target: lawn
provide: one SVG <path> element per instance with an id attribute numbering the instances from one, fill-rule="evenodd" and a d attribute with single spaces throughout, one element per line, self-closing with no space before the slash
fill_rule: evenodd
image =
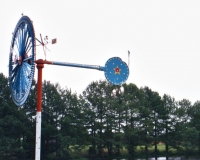
<path id="1" fill-rule="evenodd" d="M 88 157 L 89 155 L 88 156 L 88 151 L 89 147 L 86 147 L 84 150 L 80 151 L 72 151 L 72 155 L 74 155 L 77 159 L 82 157 L 85 158 L 83 157 Z M 145 157 L 145 146 L 137 146 L 136 151 L 135 149 L 135 153 L 136 157 L 140 157 L 141 158 Z M 165 149 L 165 144 L 161 143 L 160 142 L 157 146 L 158 152 L 158 156 L 161 157 L 163 156 L 164 157 L 166 156 Z M 128 151 L 124 146 L 121 150 L 120 148 L 120 156 L 118 157 L 125 157 L 123 158 L 129 157 L 129 155 Z M 154 156 L 154 151 L 155 147 L 152 145 L 151 147 L 148 147 L 148 155 L 150 156 Z M 169 155 L 172 156 L 177 156 L 178 152 L 176 149 L 170 148 L 169 151 Z M 108 155 L 107 151 L 105 148 L 103 151 L 103 156 L 107 157 Z M 114 152 L 113 155 L 116 158 L 114 155 L 116 154 Z"/>
<path id="2" fill-rule="evenodd" d="M 160 142 L 157 146 L 157 148 L 159 151 L 160 152 L 165 152 L 165 144 L 161 143 Z M 141 152 L 144 151 L 145 147 L 146 146 L 137 146 L 137 152 Z M 148 149 L 151 153 L 152 152 L 155 150 L 155 146 L 150 146 L 152 147 L 148 147 Z M 174 152 L 172 153 L 177 152 L 177 150 L 172 148 L 171 149 L 170 147 L 169 152 Z"/>

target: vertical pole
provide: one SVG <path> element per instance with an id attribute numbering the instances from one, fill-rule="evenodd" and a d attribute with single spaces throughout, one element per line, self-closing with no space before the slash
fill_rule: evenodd
<path id="1" fill-rule="evenodd" d="M 37 100 L 36 117 L 36 131 L 35 148 L 35 160 L 40 160 L 41 146 L 41 119 L 42 103 L 42 70 L 44 66 L 43 62 L 39 60 L 37 62 L 36 60 L 38 71 L 38 75 L 37 92 Z"/>
<path id="2" fill-rule="evenodd" d="M 128 68 L 130 64 L 130 51 L 128 49 Z"/>

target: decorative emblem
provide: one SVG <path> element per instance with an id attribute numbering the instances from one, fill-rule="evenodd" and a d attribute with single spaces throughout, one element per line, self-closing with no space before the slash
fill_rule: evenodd
<path id="1" fill-rule="evenodd" d="M 115 74 L 119 74 L 120 76 L 120 73 L 121 69 L 117 66 L 118 67 L 114 68 Z"/>

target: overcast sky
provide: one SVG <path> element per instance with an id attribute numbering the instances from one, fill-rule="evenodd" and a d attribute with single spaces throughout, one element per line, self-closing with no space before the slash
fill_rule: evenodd
<path id="1" fill-rule="evenodd" d="M 112 57 L 121 57 L 124 62 L 128 63 L 128 49 L 130 52 L 130 74 L 127 83 L 133 83 L 140 87 L 147 86 L 156 91 L 162 96 L 164 93 L 173 96 L 176 100 L 189 99 L 192 103 L 200 99 L 200 0 L 69 0 L 59 0 L 55 1 L 45 0 L 19 0 L 15 1 L 11 0 L 1 0 L 0 11 L 0 70 L 4 75 L 8 76 L 9 51 L 13 31 L 22 14 L 29 16 L 33 22 L 36 36 L 38 39 L 40 33 L 44 36 L 48 35 L 49 39 L 57 38 L 57 44 L 47 46 L 52 51 L 47 53 L 47 60 L 52 61 L 71 62 L 75 63 L 99 65 L 104 66 L 107 60 Z M 87 86 L 90 82 L 102 79 L 105 79 L 103 71 L 76 68 L 46 65 L 43 70 L 43 78 L 54 83 L 58 82 L 63 87 L 71 88 L 73 92 L 81 93 Z M 44 58 L 44 54 L 41 47 L 36 47 L 36 59 Z M 37 79 L 37 68 L 35 71 L 35 79 Z"/>

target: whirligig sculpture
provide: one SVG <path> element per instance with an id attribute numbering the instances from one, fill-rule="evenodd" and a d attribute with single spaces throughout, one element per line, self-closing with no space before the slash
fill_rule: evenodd
<path id="1" fill-rule="evenodd" d="M 28 16 L 24 16 L 22 15 L 17 24 L 15 28 L 11 42 L 9 58 L 9 83 L 11 91 L 13 102 L 18 106 L 22 106 L 26 101 L 29 95 L 30 90 L 32 85 L 32 82 L 34 78 L 35 66 L 36 65 L 38 72 L 37 94 L 36 119 L 36 132 L 35 155 L 35 160 L 39 160 L 40 156 L 41 146 L 40 147 L 41 139 L 41 127 L 42 95 L 42 68 L 44 68 L 44 64 L 65 66 L 83 68 L 92 69 L 96 69 L 104 72 L 106 79 L 111 83 L 116 85 L 120 85 L 126 81 L 129 75 L 129 69 L 126 63 L 122 61 L 119 57 L 115 57 L 108 59 L 104 66 L 92 65 L 79 64 L 75 63 L 61 62 L 49 61 L 40 59 L 36 60 L 36 40 L 40 42 L 44 46 L 43 40 L 41 36 L 41 41 L 36 38 L 33 23 Z"/>

